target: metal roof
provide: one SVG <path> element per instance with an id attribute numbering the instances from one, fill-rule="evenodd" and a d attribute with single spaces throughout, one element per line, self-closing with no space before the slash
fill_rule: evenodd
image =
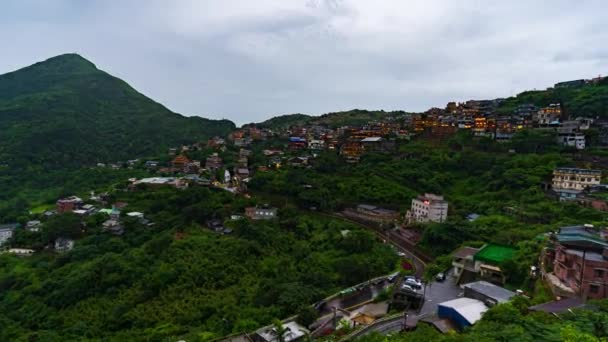
<path id="1" fill-rule="evenodd" d="M 437 305 L 449 308 L 455 311 L 461 316 L 470 324 L 472 325 L 480 319 L 481 319 L 483 313 L 488 310 L 488 307 L 482 302 L 478 300 L 469 298 L 460 298 L 441 303 Z"/>
<path id="2" fill-rule="evenodd" d="M 516 293 L 499 286 L 493 284 L 486 281 L 478 281 L 463 285 L 464 289 L 469 288 L 477 292 L 493 299 L 500 303 L 506 302 L 516 295 Z"/>

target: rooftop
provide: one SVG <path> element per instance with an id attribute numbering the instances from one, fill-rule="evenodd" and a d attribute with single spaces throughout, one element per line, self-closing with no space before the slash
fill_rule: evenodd
<path id="1" fill-rule="evenodd" d="M 555 168 L 554 172 L 559 172 L 578 173 L 586 173 L 597 174 L 601 175 L 602 171 L 601 170 L 589 169 L 575 168 L 563 167 L 562 167 Z"/>
<path id="2" fill-rule="evenodd" d="M 563 300 L 553 301 L 529 307 L 529 310 L 534 311 L 540 311 L 548 313 L 553 313 L 558 314 L 566 312 L 571 309 L 580 308 L 584 307 L 585 303 L 583 299 L 576 297 L 564 299 Z"/>
<path id="3" fill-rule="evenodd" d="M 454 257 L 463 259 L 468 257 L 472 257 L 479 252 L 479 249 L 474 248 L 470 247 L 462 247 L 453 253 L 452 256 Z"/>
<path id="4" fill-rule="evenodd" d="M 512 259 L 516 249 L 511 248 L 511 247 L 493 244 L 488 244 L 481 248 L 474 258 L 477 260 L 496 264 L 507 260 Z"/>
<path id="5" fill-rule="evenodd" d="M 381 137 L 367 137 L 369 138 L 365 138 L 360 141 L 362 142 L 379 142 L 383 140 L 383 138 Z"/>
<path id="6" fill-rule="evenodd" d="M 494 299 L 500 303 L 507 302 L 517 294 L 513 292 L 504 288 L 485 281 L 476 281 L 478 282 L 469 283 L 464 285 L 464 289 L 469 288 L 490 298 Z"/>
<path id="7" fill-rule="evenodd" d="M 469 298 L 464 298 L 464 297 L 437 304 L 440 306 L 451 308 L 460 314 L 464 318 L 472 325 L 479 320 L 484 312 L 488 310 L 488 307 L 482 302 L 478 300 Z"/>
<path id="8" fill-rule="evenodd" d="M 292 322 L 283 323 L 283 328 L 287 331 L 283 337 L 284 342 L 289 342 L 297 339 L 303 336 L 308 333 L 308 330 L 301 326 L 297 323 L 292 321 Z M 277 336 L 276 331 L 274 327 L 266 327 L 257 331 L 257 334 L 265 340 L 271 342 L 275 342 L 279 340 Z"/>

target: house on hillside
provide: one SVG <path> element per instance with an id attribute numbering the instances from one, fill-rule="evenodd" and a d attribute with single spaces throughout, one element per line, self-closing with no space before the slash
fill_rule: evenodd
<path id="1" fill-rule="evenodd" d="M 412 198 L 411 209 L 407 212 L 406 217 L 409 222 L 427 223 L 428 222 L 443 222 L 447 220 L 448 210 L 448 203 L 443 196 L 429 193 L 425 193 L 424 195 L 420 195 L 413 199 Z"/>
<path id="2" fill-rule="evenodd" d="M 551 238 L 553 245 L 549 254 L 554 258 L 548 261 L 553 263 L 553 273 L 547 276 L 555 291 L 562 296 L 577 296 L 596 299 L 608 298 L 608 230 L 600 230 L 590 225 L 561 227 L 557 233 L 553 234 Z"/>
<path id="3" fill-rule="evenodd" d="M 452 264 L 454 268 L 454 275 L 457 279 L 458 284 L 468 283 L 473 281 L 479 279 L 498 285 L 503 285 L 508 275 L 504 274 L 500 266 L 504 261 L 512 259 L 516 250 L 510 247 L 494 244 L 486 244 L 479 249 L 468 247 L 462 247 L 452 254 Z"/>
<path id="4" fill-rule="evenodd" d="M 252 337 L 253 342 L 294 342 L 302 340 L 311 333 L 308 330 L 294 321 L 289 322 L 282 323 L 282 327 L 285 332 L 283 336 L 279 336 L 278 332 L 274 326 L 268 326 L 260 329 L 255 332 Z"/>
<path id="5" fill-rule="evenodd" d="M 60 237 L 55 240 L 54 245 L 54 250 L 57 252 L 66 252 L 71 250 L 74 246 L 74 240 L 72 239 Z"/>
<path id="6" fill-rule="evenodd" d="M 560 200 L 575 200 L 578 195 L 586 189 L 600 184 L 602 175 L 601 170 L 559 167 L 553 171 L 552 190 L 559 196 Z"/>
<path id="7" fill-rule="evenodd" d="M 265 207 L 259 207 L 249 207 L 245 208 L 245 216 L 253 220 L 264 220 L 273 219 L 277 217 L 277 208 Z"/>
<path id="8" fill-rule="evenodd" d="M 14 235 L 15 230 L 19 227 L 19 223 L 13 223 L 9 224 L 1 224 L 0 227 L 0 246 L 1 246 L 10 240 Z"/>
<path id="9" fill-rule="evenodd" d="M 78 210 L 83 203 L 84 203 L 82 199 L 76 196 L 72 196 L 67 198 L 59 199 L 56 203 L 56 212 L 60 214 L 65 213 L 73 212 L 74 210 Z"/>

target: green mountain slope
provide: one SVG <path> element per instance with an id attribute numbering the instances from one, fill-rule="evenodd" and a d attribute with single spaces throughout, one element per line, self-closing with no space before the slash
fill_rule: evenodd
<path id="1" fill-rule="evenodd" d="M 210 136 L 226 134 L 235 127 L 232 122 L 225 120 L 210 120 L 197 117 L 186 117 L 172 112 L 160 104 L 139 93 L 125 82 L 98 69 L 89 61 L 76 54 L 67 54 L 58 56 L 22 69 L 0 76 L 0 161 L 12 168 L 35 165 L 49 168 L 88 165 L 101 161 L 115 161 L 145 155 L 153 155 L 175 145 L 204 139 Z"/>
<path id="2" fill-rule="evenodd" d="M 589 84 L 576 87 L 562 88 L 550 88 L 546 90 L 538 91 L 526 91 L 519 94 L 515 97 L 508 98 L 501 105 L 498 111 L 502 113 L 511 113 L 518 105 L 526 103 L 532 103 L 541 106 L 546 106 L 552 103 L 561 103 L 569 115 L 576 116 L 598 116 L 602 118 L 608 118 L 608 78 L 602 80 L 599 84 Z"/>
<path id="3" fill-rule="evenodd" d="M 256 124 L 257 128 L 284 129 L 294 126 L 305 125 L 309 124 L 316 125 L 324 125 L 335 128 L 342 126 L 353 125 L 362 125 L 368 123 L 369 121 L 382 119 L 389 116 L 398 117 L 407 114 L 402 111 L 395 111 L 389 112 L 381 110 L 375 111 L 356 109 L 347 111 L 327 113 L 319 116 L 312 116 L 304 114 L 293 114 L 277 116 L 265 121 Z"/>

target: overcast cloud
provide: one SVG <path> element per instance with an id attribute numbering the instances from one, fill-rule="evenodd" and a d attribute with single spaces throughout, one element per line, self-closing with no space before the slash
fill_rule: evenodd
<path id="1" fill-rule="evenodd" d="M 61 53 L 77 52 L 103 69 L 127 81 L 138 90 L 181 114 L 230 119 L 239 124 L 263 120 L 275 115 L 299 112 L 313 114 L 356 108 L 419 111 L 454 100 L 506 97 L 527 89 L 544 88 L 558 81 L 592 77 L 608 72 L 608 1 L 544 1 L 420 0 L 183 0 L 177 1 L 143 0 L 99 1 L 69 0 L 5 0 L 0 3 L 0 73 L 8 72 Z"/>

